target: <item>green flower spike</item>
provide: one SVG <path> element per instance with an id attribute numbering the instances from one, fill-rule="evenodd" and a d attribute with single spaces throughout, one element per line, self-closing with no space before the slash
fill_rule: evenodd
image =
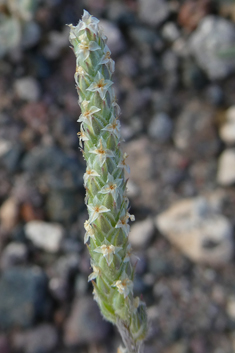
<path id="1" fill-rule="evenodd" d="M 113 89 L 112 75 L 115 67 L 114 61 L 110 58 L 111 53 L 106 43 L 108 39 L 102 32 L 99 26 L 99 20 L 92 16 L 86 10 L 77 26 L 70 25 L 70 41 L 73 47 L 76 58 L 76 71 L 74 76 L 79 96 L 79 102 L 81 109 L 81 114 L 78 120 L 82 125 L 78 134 L 80 147 L 84 146 L 83 155 L 87 163 L 86 173 L 84 175 L 84 183 L 86 190 L 86 196 L 85 200 L 90 218 L 84 224 L 86 232 L 84 242 L 88 244 L 93 272 L 89 276 L 88 281 L 92 281 L 94 298 L 97 302 L 105 319 L 117 325 L 126 348 L 120 348 L 119 351 L 129 353 L 142 353 L 143 344 L 147 331 L 147 320 L 145 304 L 137 297 L 133 297 L 133 284 L 134 270 L 130 260 L 131 248 L 128 242 L 128 236 L 130 228 L 129 220 L 134 221 L 134 216 L 129 214 L 129 201 L 126 195 L 126 186 L 125 171 L 129 172 L 129 168 L 126 162 L 127 155 L 120 150 L 120 123 L 118 119 L 120 112 Z"/>

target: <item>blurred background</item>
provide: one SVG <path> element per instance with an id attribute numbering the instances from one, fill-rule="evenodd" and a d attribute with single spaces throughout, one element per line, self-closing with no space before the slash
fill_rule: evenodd
<path id="1" fill-rule="evenodd" d="M 77 24 L 84 8 L 100 19 L 116 64 L 114 77 L 116 92 L 121 109 L 123 148 L 127 153 L 131 171 L 128 189 L 132 212 L 137 216 L 130 235 L 136 266 L 135 293 L 142 296 L 147 303 L 150 325 L 145 353 L 235 353 L 235 265 L 234 261 L 235 163 L 235 1 L 184 0 L 0 0 L 0 299 L 0 353 L 114 353 L 120 343 L 120 336 L 113 327 L 102 319 L 92 296 L 92 287 L 86 280 L 91 271 L 87 249 L 83 243 L 83 224 L 87 216 L 84 201 L 83 175 L 85 166 L 78 144 L 77 133 L 79 127 L 76 121 L 80 113 L 74 80 L 75 58 L 68 41 L 68 28 L 65 24 Z"/>

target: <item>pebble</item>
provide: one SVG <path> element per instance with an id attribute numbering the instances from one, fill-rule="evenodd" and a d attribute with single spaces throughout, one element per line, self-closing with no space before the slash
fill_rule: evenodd
<path id="1" fill-rule="evenodd" d="M 177 202 L 164 212 L 156 217 L 156 225 L 159 230 L 172 244 L 176 246 L 187 256 L 192 260 L 199 263 L 205 263 L 212 266 L 223 265 L 229 262 L 233 255 L 233 249 L 234 245 L 232 235 L 232 226 L 229 220 L 221 214 L 218 209 L 218 203 L 215 207 L 214 200 L 202 196 L 189 199 L 184 199 Z"/>
<path id="2" fill-rule="evenodd" d="M 21 38 L 21 28 L 19 19 L 17 17 L 9 16 L 4 15 L 2 11 L 1 15 L 0 32 L 1 32 L 0 41 L 0 57 L 2 57 L 8 52 L 19 45 Z"/>
<path id="3" fill-rule="evenodd" d="M 226 310 L 229 316 L 232 320 L 235 320 L 235 296 L 233 295 L 229 296 L 229 297 L 227 301 L 227 305 L 226 309 L 228 310 Z"/>
<path id="4" fill-rule="evenodd" d="M 44 222 L 39 220 L 34 220 L 27 223 L 26 224 L 24 228 L 25 230 L 26 237 L 32 241 L 34 245 L 46 251 L 53 253 L 55 253 L 59 251 L 61 242 L 63 238 L 64 233 L 64 229 L 63 228 L 60 224 Z"/>
<path id="5" fill-rule="evenodd" d="M 26 262 L 28 253 L 26 245 L 22 243 L 12 242 L 11 241 L 4 249 L 1 255 L 0 262 L 0 266 L 2 270 L 4 270 L 16 265 L 20 264 L 24 264 Z"/>
<path id="6" fill-rule="evenodd" d="M 138 74 L 138 70 L 137 63 L 134 57 L 128 54 L 124 54 L 119 58 L 118 59 L 116 63 L 116 70 L 120 72 L 123 75 L 129 77 L 133 77 L 137 75 Z"/>
<path id="7" fill-rule="evenodd" d="M 4 155 L 3 159 L 3 163 L 8 171 L 12 173 L 15 173 L 18 169 L 20 165 L 20 160 L 22 155 L 23 149 L 23 145 L 22 147 L 21 143 L 17 142 L 18 143 L 13 144 L 10 150 Z"/>
<path id="8" fill-rule="evenodd" d="M 163 26 L 162 31 L 162 36 L 167 40 L 170 42 L 174 42 L 176 40 L 180 37 L 180 33 L 179 30 L 174 22 L 168 22 Z"/>
<path id="9" fill-rule="evenodd" d="M 100 22 L 100 26 L 103 28 L 103 32 L 108 38 L 107 44 L 109 48 L 111 51 L 112 55 L 116 56 L 117 55 L 121 53 L 125 49 L 126 45 L 123 37 L 121 32 L 117 26 L 113 23 L 109 21 L 105 20 L 101 20 Z"/>
<path id="10" fill-rule="evenodd" d="M 72 306 L 70 314 L 65 323 L 64 330 L 64 341 L 66 346 L 72 346 L 80 344 L 90 344 L 92 338 L 92 343 L 96 343 L 101 341 L 107 339 L 110 331 L 111 325 L 107 322 L 102 319 L 100 312 L 97 305 L 94 300 L 90 297 L 83 297 L 81 298 L 75 298 Z"/>
<path id="11" fill-rule="evenodd" d="M 204 158 L 210 158 L 216 154 L 219 147 L 219 143 L 214 125 L 214 114 L 213 110 L 209 107 L 202 105 L 202 103 L 197 100 L 191 100 L 184 108 L 177 118 L 173 135 L 173 137 L 176 147 L 183 151 L 189 155 L 190 159 L 194 157 L 199 159 Z"/>
<path id="12" fill-rule="evenodd" d="M 224 97 L 224 92 L 221 86 L 214 84 L 210 85 L 209 85 L 206 91 L 206 95 L 208 100 L 212 105 L 217 106 L 221 105 L 223 101 Z"/>
<path id="13" fill-rule="evenodd" d="M 61 55 L 61 51 L 66 47 L 67 47 L 68 43 L 69 31 L 70 31 L 69 27 L 66 26 L 62 32 L 55 31 L 51 31 L 48 36 L 48 43 L 42 50 L 46 58 L 50 59 L 51 60 L 57 59 Z"/>
<path id="14" fill-rule="evenodd" d="M 186 0 L 182 5 L 178 13 L 178 23 L 189 32 L 196 29 L 201 20 L 209 13 L 209 8 L 210 10 L 209 4 L 210 0 L 199 0 L 196 2 L 193 0 Z"/>
<path id="15" fill-rule="evenodd" d="M 39 99 L 40 95 L 40 88 L 38 83 L 36 79 L 32 77 L 23 77 L 21 78 L 16 80 L 14 85 L 14 89 L 17 96 L 21 99 L 28 101 L 36 101 Z"/>
<path id="16" fill-rule="evenodd" d="M 219 52 L 223 53 L 229 50 L 233 46 L 235 38 L 235 30 L 233 25 L 228 21 L 222 18 L 210 15 L 205 17 L 200 23 L 199 27 L 196 30 L 191 36 L 189 40 L 189 47 L 191 52 L 195 57 L 199 66 L 206 71 L 209 78 L 213 80 L 225 78 L 227 75 L 235 70 L 235 62 L 233 58 L 220 57 Z"/>
<path id="17" fill-rule="evenodd" d="M 37 318 L 46 318 L 50 307 L 47 295 L 47 281 L 44 273 L 40 268 L 36 267 L 26 268 L 15 267 L 4 271 L 0 278 L 0 328 L 3 329 L 14 327 L 28 327 L 32 325 Z"/>
<path id="18" fill-rule="evenodd" d="M 75 293 L 80 297 L 86 295 L 86 292 L 87 294 L 89 284 L 88 283 L 87 276 L 85 276 L 81 274 L 80 274 L 78 275 L 77 275 L 75 283 Z"/>
<path id="19" fill-rule="evenodd" d="M 232 185 L 235 181 L 235 149 L 230 149 L 223 151 L 219 158 L 218 163 L 217 181 L 220 185 L 227 186 Z"/>
<path id="20" fill-rule="evenodd" d="M 46 353 L 52 352 L 50 351 L 55 348 L 58 342 L 58 334 L 56 330 L 52 325 L 48 324 L 42 324 L 29 330 L 22 332 L 15 332 L 12 337 L 13 345 L 14 350 L 18 351 L 22 351 L 25 353 L 37 353 L 41 352 Z"/>
<path id="21" fill-rule="evenodd" d="M 147 24 L 151 26 L 158 26 L 168 17 L 169 11 L 168 3 L 164 0 L 138 0 L 139 10 L 139 14 L 140 20 Z"/>
<path id="22" fill-rule="evenodd" d="M 170 118 L 167 113 L 162 112 L 158 112 L 153 118 L 150 122 L 148 128 L 148 133 L 150 137 L 154 138 L 156 142 L 160 143 L 164 143 L 168 141 L 171 136 L 172 130 L 173 130 L 173 126 L 172 122 Z"/>
<path id="23" fill-rule="evenodd" d="M 11 353 L 10 350 L 10 346 L 6 337 L 4 334 L 0 334 L 0 352 L 3 353 Z"/>
<path id="24" fill-rule="evenodd" d="M 170 50 L 166 50 L 168 51 L 165 51 L 162 57 L 163 64 L 162 62 L 163 67 L 169 74 L 173 75 L 174 72 L 176 72 L 178 65 L 178 60 L 177 56 L 174 51 Z"/>
<path id="25" fill-rule="evenodd" d="M 187 346 L 186 340 L 183 340 L 179 341 L 171 345 L 165 349 L 164 348 L 163 353 L 186 353 L 188 351 Z"/>
<path id="26" fill-rule="evenodd" d="M 83 175 L 85 171 L 84 164 L 81 164 L 74 155 L 70 155 L 66 154 L 63 150 L 58 147 L 54 146 L 37 146 L 29 151 L 25 156 L 22 162 L 23 169 L 33 175 L 33 179 L 35 183 L 35 178 L 38 178 L 38 183 L 50 189 L 69 189 L 70 191 L 82 186 L 83 186 Z"/>
<path id="27" fill-rule="evenodd" d="M 76 192 L 68 190 L 62 190 L 58 189 L 50 191 L 46 200 L 45 209 L 47 213 L 48 219 L 53 222 L 71 222 L 77 218 L 78 211 L 84 206 L 84 200 L 82 196 L 79 192 Z"/>
<path id="28" fill-rule="evenodd" d="M 135 25 L 137 26 L 132 26 L 128 29 L 128 33 L 131 39 L 134 43 L 140 47 L 143 47 L 147 44 L 152 47 L 162 49 L 164 45 L 163 41 L 162 40 L 158 34 L 153 29 L 147 28 L 143 26 Z"/>
<path id="29" fill-rule="evenodd" d="M 17 200 L 13 197 L 9 197 L 9 198 L 5 200 L 1 206 L 0 211 L 0 219 L 2 228 L 6 231 L 10 231 L 13 229 L 17 222 L 19 213 L 19 209 Z"/>
<path id="30" fill-rule="evenodd" d="M 5 155 L 5 154 L 11 150 L 12 144 L 11 142 L 5 139 L 0 139 L 0 158 Z"/>
<path id="31" fill-rule="evenodd" d="M 73 254 L 59 257 L 57 261 L 49 269 L 48 267 L 47 273 L 50 279 L 49 284 L 50 292 L 52 293 L 53 297 L 60 301 L 65 301 L 68 297 L 70 293 L 70 281 L 76 274 L 79 267 L 79 258 L 77 254 Z"/>
<path id="32" fill-rule="evenodd" d="M 35 22 L 34 21 L 30 21 L 25 23 L 24 24 L 22 32 L 22 37 L 21 44 L 24 48 L 28 48 L 32 47 L 38 43 L 40 39 L 41 35 L 41 30 L 39 25 Z"/>
<path id="33" fill-rule="evenodd" d="M 231 144 L 235 143 L 235 106 L 232 106 L 227 110 L 226 115 L 226 119 L 224 123 L 221 127 L 219 131 L 220 136 L 223 141 L 227 144 Z"/>
<path id="34" fill-rule="evenodd" d="M 135 182 L 130 179 L 129 181 L 128 179 L 127 188 L 127 196 L 131 198 L 133 198 L 139 195 L 140 193 L 140 189 Z"/>
<path id="35" fill-rule="evenodd" d="M 129 235 L 129 240 L 132 246 L 135 247 L 143 248 L 147 247 L 154 234 L 154 224 L 152 218 L 148 218 L 142 221 L 136 222 L 131 226 L 131 231 Z"/>

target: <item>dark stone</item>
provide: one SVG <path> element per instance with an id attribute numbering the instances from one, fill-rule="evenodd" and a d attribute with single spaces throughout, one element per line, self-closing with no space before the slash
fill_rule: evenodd
<path id="1" fill-rule="evenodd" d="M 74 302 L 72 306 L 71 313 L 67 320 L 65 324 L 65 332 L 64 341 L 67 346 L 72 346 L 80 344 L 90 344 L 91 340 L 94 343 L 99 342 L 107 338 L 110 331 L 111 325 L 107 322 L 102 319 L 99 309 L 97 305 L 94 300 L 90 297 L 82 298 L 75 298 Z"/>
<path id="2" fill-rule="evenodd" d="M 50 303 L 47 294 L 47 279 L 43 271 L 36 267 L 29 268 L 25 268 L 12 268 L 4 272 L 0 279 L 0 327 L 3 329 L 11 328 L 16 326 L 23 327 L 28 327 L 32 325 L 37 318 L 46 318 L 49 313 L 49 307 Z"/>
<path id="3" fill-rule="evenodd" d="M 83 209 L 84 202 L 83 198 L 80 193 L 72 191 L 66 190 L 52 190 L 49 194 L 46 202 L 46 206 L 47 214 L 50 220 L 56 222 L 70 222 L 76 219 L 78 215 L 79 210 Z"/>
<path id="4" fill-rule="evenodd" d="M 64 152 L 56 146 L 47 146 L 45 147 L 36 147 L 29 152 L 25 157 L 22 163 L 23 169 L 27 171 L 35 178 L 35 177 L 39 179 L 39 184 L 41 184 L 45 187 L 56 189 L 74 189 L 83 186 L 83 178 L 84 168 L 79 162 L 74 155 L 69 155 Z"/>

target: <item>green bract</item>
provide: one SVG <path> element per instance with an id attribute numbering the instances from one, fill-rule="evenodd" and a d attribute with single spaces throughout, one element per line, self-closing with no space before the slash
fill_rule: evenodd
<path id="1" fill-rule="evenodd" d="M 127 155 L 120 150 L 120 123 L 118 119 L 120 109 L 116 101 L 113 89 L 112 75 L 115 67 L 114 62 L 110 57 L 111 53 L 106 43 L 107 39 L 99 27 L 99 21 L 85 10 L 82 19 L 77 26 L 70 25 L 70 40 L 76 56 L 76 68 L 75 77 L 81 110 L 81 114 L 78 120 L 81 124 L 81 129 L 78 134 L 81 148 L 84 144 L 83 154 L 88 166 L 84 178 L 84 183 L 86 190 L 86 202 L 90 218 L 85 223 L 86 232 L 84 242 L 89 243 L 88 247 L 91 257 L 91 264 L 93 271 L 87 280 L 93 282 L 94 292 L 94 298 L 97 302 L 104 317 L 109 321 L 118 326 L 128 353 L 136 353 L 141 351 L 142 343 L 147 333 L 147 321 L 145 304 L 138 298 L 133 297 L 133 283 L 134 271 L 130 259 L 131 248 L 128 243 L 129 225 L 129 220 L 134 220 L 134 216 L 129 214 L 129 201 L 126 195 L 126 182 L 124 172 L 129 170 L 126 161 Z"/>

